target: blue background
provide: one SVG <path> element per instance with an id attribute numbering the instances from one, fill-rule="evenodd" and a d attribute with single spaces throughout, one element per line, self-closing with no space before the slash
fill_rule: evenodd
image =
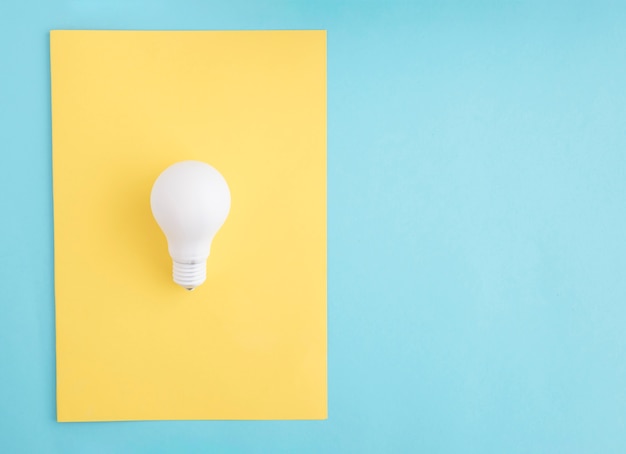
<path id="1" fill-rule="evenodd" d="M 407 1 L 403 2 L 123 0 L 1 0 L 0 13 L 0 450 L 4 453 L 240 452 L 291 453 L 367 452 L 474 453 L 625 453 L 626 441 L 626 3 L 524 1 Z M 48 30 L 57 29 L 328 29 L 329 420 L 314 422 L 210 422 L 56 423 L 50 112 Z"/>

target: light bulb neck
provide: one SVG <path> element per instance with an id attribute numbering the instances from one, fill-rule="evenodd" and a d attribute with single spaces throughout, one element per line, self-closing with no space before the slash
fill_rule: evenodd
<path id="1" fill-rule="evenodd" d="M 206 260 L 195 263 L 184 263 L 173 261 L 173 279 L 175 283 L 189 290 L 192 290 L 203 283 L 206 279 Z"/>

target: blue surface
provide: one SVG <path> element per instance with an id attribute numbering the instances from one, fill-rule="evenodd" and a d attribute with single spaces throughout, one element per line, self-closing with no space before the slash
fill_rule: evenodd
<path id="1" fill-rule="evenodd" d="M 626 3 L 414 1 L 410 2 L 119 0 L 1 0 L 0 11 L 0 359 L 0 451 L 4 453 L 182 453 L 189 452 L 330 453 L 626 453 L 626 25 Z M 329 323 L 329 420 L 318 422 L 157 422 L 56 424 L 55 419 L 55 368 L 48 30 L 57 28 L 108 29 L 328 29 Z"/>

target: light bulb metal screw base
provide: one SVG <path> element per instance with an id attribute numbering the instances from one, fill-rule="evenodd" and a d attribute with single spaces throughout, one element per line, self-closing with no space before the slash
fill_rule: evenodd
<path id="1" fill-rule="evenodd" d="M 206 261 L 203 261 L 195 263 L 184 263 L 173 261 L 173 278 L 174 282 L 188 290 L 192 290 L 203 283 L 206 279 Z"/>

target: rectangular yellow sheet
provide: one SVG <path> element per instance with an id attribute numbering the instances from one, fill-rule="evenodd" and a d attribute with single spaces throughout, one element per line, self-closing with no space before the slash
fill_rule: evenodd
<path id="1" fill-rule="evenodd" d="M 57 421 L 175 420 L 180 419 L 322 419 L 327 417 L 326 348 L 326 34 L 322 31 L 222 31 L 208 32 L 64 31 L 51 31 L 51 46 L 57 362 Z M 204 161 L 217 168 L 227 180 L 233 197 L 230 215 L 214 241 L 207 265 L 207 282 L 191 293 L 173 283 L 166 239 L 151 216 L 149 195 L 157 175 L 172 163 L 189 159 Z"/>

